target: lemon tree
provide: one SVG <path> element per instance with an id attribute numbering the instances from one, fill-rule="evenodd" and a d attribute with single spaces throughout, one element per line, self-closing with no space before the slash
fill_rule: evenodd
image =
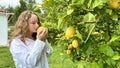
<path id="1" fill-rule="evenodd" d="M 58 33 L 56 38 L 54 39 L 57 39 L 57 43 L 64 49 L 63 53 L 67 54 L 72 61 L 78 63 L 78 68 L 119 68 L 120 66 L 120 41 L 120 17 L 120 0 L 44 0 L 43 5 L 42 3 L 42 8 L 44 12 L 44 14 L 43 14 L 45 18 L 43 21 L 50 21 L 57 24 L 57 28 L 62 32 L 60 33 Z"/>

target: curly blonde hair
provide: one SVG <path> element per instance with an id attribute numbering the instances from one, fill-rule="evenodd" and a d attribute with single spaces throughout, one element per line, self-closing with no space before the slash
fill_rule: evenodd
<path id="1" fill-rule="evenodd" d="M 15 28 L 13 32 L 10 40 L 9 42 L 10 44 L 12 40 L 18 36 L 21 35 L 20 39 L 24 42 L 25 42 L 24 38 L 25 39 L 26 36 L 27 38 L 27 33 L 29 33 L 28 25 L 28 21 L 30 17 L 31 19 L 31 15 L 34 14 L 38 17 L 38 22 L 39 26 L 41 26 L 39 18 L 37 14 L 32 11 L 28 10 L 27 10 L 23 12 L 19 15 L 17 22 L 16 20 Z"/>

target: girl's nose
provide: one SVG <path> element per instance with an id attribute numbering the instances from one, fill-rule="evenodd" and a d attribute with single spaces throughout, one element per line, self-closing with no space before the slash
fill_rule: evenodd
<path id="1" fill-rule="evenodd" d="M 40 24 L 36 23 L 36 27 L 39 27 L 39 25 Z"/>

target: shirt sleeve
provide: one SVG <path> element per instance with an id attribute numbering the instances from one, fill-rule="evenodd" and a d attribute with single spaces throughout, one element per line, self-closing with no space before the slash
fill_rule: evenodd
<path id="1" fill-rule="evenodd" d="M 13 59 L 15 62 L 16 64 L 16 62 L 26 64 L 30 64 L 34 66 L 35 64 L 36 66 L 36 63 L 39 56 L 40 58 L 43 48 L 44 50 L 45 43 L 37 39 L 35 42 L 35 44 L 34 44 L 32 49 L 31 52 L 27 52 L 21 49 L 20 45 L 18 45 L 19 42 L 15 41 L 17 40 L 14 40 L 11 42 L 10 51 L 12 53 Z"/>
<path id="2" fill-rule="evenodd" d="M 51 55 L 53 51 L 53 49 L 47 40 L 46 41 L 46 47 L 45 45 L 46 49 L 46 52 L 47 56 Z"/>

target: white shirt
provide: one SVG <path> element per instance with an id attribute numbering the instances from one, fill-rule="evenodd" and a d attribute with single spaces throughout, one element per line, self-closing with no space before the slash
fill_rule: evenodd
<path id="1" fill-rule="evenodd" d="M 12 55 L 16 68 L 49 68 L 48 65 L 47 56 L 49 56 L 52 52 L 53 49 L 52 48 L 46 40 L 46 43 L 42 42 L 44 41 L 38 40 L 38 39 L 34 41 L 34 40 L 27 38 L 25 39 L 26 45 L 18 38 L 14 39 L 13 40 L 11 43 L 10 47 L 10 51 Z"/>

